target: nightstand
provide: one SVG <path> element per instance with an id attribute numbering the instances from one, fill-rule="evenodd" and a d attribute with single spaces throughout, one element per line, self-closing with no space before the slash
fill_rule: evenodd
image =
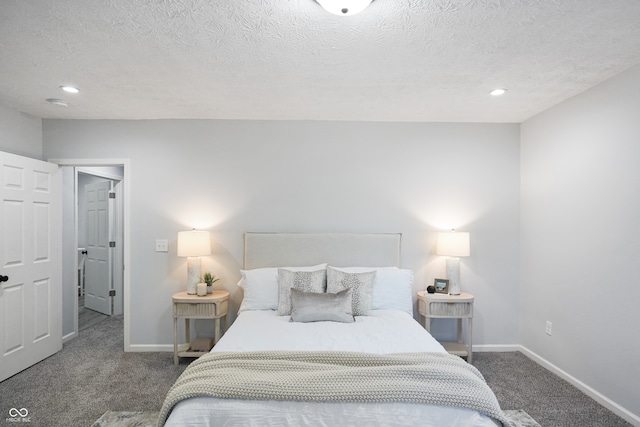
<path id="1" fill-rule="evenodd" d="M 179 361 L 179 357 L 198 357 L 208 352 L 206 351 L 192 351 L 190 343 L 190 319 L 215 319 L 215 328 L 214 345 L 217 343 L 221 335 L 221 319 L 225 319 L 225 324 L 228 311 L 228 306 L 229 292 L 221 290 L 215 290 L 210 294 L 203 296 L 191 295 L 185 291 L 173 295 L 174 347 L 174 364 L 177 365 Z M 188 347 L 187 351 L 178 351 L 178 319 L 185 319 L 185 335 Z"/>
<path id="2" fill-rule="evenodd" d="M 442 342 L 443 347 L 451 354 L 467 357 L 467 363 L 472 363 L 472 330 L 473 308 L 474 298 L 471 294 L 463 292 L 459 295 L 451 295 L 438 293 L 430 294 L 424 291 L 418 292 L 418 305 L 419 315 L 424 317 L 424 326 L 427 331 L 430 331 L 431 318 L 453 318 L 457 319 L 457 342 Z M 462 339 L 462 320 L 467 319 L 468 324 L 466 345 Z"/>

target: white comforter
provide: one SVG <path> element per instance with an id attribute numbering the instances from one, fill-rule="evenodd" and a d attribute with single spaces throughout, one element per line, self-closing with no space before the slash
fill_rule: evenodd
<path id="1" fill-rule="evenodd" d="M 275 311 L 267 310 L 265 311 L 247 311 L 240 314 L 230 330 L 221 339 L 212 351 L 251 351 L 274 350 L 309 351 L 342 351 L 365 352 L 381 354 L 411 352 L 445 352 L 444 348 L 413 319 L 407 313 L 391 310 L 381 310 L 373 311 L 371 316 L 358 316 L 355 323 L 318 322 L 308 323 L 289 322 L 289 316 L 277 316 Z"/>
<path id="2" fill-rule="evenodd" d="M 183 401 L 176 406 L 165 425 L 170 426 L 222 427 L 229 426 L 324 426 L 328 427 L 347 426 L 425 426 L 494 427 L 498 424 L 490 418 L 469 410 L 449 407 L 401 403 L 384 403 L 370 404 L 241 400 L 200 397 Z M 444 352 L 444 348 L 404 311 L 374 311 L 372 316 L 359 316 L 352 324 L 329 322 L 303 323 L 289 322 L 289 316 L 277 316 L 274 311 L 246 311 L 241 313 L 232 326 L 212 351 L 257 351 L 261 350 L 346 351 L 378 353 L 429 352 Z"/>

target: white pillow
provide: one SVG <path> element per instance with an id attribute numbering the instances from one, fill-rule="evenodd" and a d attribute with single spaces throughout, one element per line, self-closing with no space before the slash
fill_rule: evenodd
<path id="1" fill-rule="evenodd" d="M 277 310 L 278 306 L 278 285 L 277 281 L 278 273 L 278 267 L 273 268 L 260 268 L 248 270 L 240 270 L 241 276 L 241 280 L 236 284 L 244 290 L 244 297 L 240 307 L 239 312 L 247 310 Z M 327 264 L 319 264 L 319 265 L 303 267 L 280 267 L 293 271 L 313 271 L 325 269 Z"/>
<path id="2" fill-rule="evenodd" d="M 337 270 L 346 272 L 357 273 L 363 272 L 376 271 L 376 275 L 373 288 L 372 310 L 398 310 L 406 312 L 413 317 L 413 310 L 412 289 L 414 278 L 414 274 L 412 270 L 404 269 L 400 269 L 396 267 L 331 267 Z"/>

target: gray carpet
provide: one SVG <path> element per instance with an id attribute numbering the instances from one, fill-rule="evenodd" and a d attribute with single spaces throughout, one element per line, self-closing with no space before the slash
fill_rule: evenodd
<path id="1" fill-rule="evenodd" d="M 0 425 L 18 425 L 4 420 L 11 408 L 27 408 L 30 423 L 19 425 L 58 427 L 89 427 L 107 411 L 156 412 L 160 410 L 164 396 L 191 359 L 181 359 L 180 365 L 174 367 L 171 353 L 123 353 L 123 318 L 110 318 L 79 333 L 79 337 L 66 344 L 61 352 L 0 383 Z M 532 416 L 541 426 L 587 427 L 631 426 L 623 420 L 607 410 L 566 382 L 547 371 L 520 353 L 475 353 L 474 365 L 479 368 L 496 394 L 503 409 L 508 410 L 522 409 Z"/>
<path id="2" fill-rule="evenodd" d="M 164 397 L 171 386 L 186 367 L 188 359 L 183 359 L 180 365 L 174 367 L 171 353 L 124 353 L 123 322 L 121 317 L 107 319 L 81 332 L 77 338 L 64 345 L 63 350 L 26 370 L 0 383 L 0 426 L 4 426 L 5 416 L 11 408 L 26 408 L 29 412 L 30 423 L 5 423 L 12 426 L 19 425 L 55 427 L 89 427 L 107 411 L 159 411 Z"/>
<path id="3" fill-rule="evenodd" d="M 474 353 L 473 364 L 480 370 L 497 397 L 502 409 L 523 409 L 544 427 L 614 427 L 631 425 L 586 395 L 566 381 L 558 377 L 519 352 L 508 353 Z"/>

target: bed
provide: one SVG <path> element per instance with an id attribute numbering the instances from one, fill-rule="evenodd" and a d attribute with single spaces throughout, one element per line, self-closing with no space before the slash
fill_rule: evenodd
<path id="1" fill-rule="evenodd" d="M 495 427 L 508 424 L 493 394 L 478 371 L 455 356 L 448 355 L 442 346 L 412 318 L 413 273 L 400 267 L 401 234 L 339 234 L 245 233 L 245 268 L 238 286 L 244 287 L 244 297 L 236 320 L 209 354 L 195 361 L 187 368 L 166 397 L 158 425 L 177 426 L 457 426 Z M 324 292 L 318 289 L 323 271 L 324 275 Z"/>

